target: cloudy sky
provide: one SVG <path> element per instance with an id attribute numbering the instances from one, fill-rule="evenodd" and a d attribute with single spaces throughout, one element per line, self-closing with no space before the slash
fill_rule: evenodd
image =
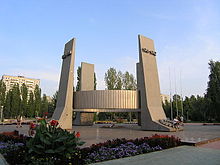
<path id="1" fill-rule="evenodd" d="M 171 92 L 175 93 L 175 83 L 177 93 L 181 93 L 181 83 L 183 96 L 198 95 L 203 95 L 206 90 L 209 72 L 208 63 L 210 59 L 216 60 L 220 60 L 220 1 L 216 0 L 171 0 L 167 1 L 163 0 L 91 0 L 61 0 L 2 0 L 0 3 L 0 75 L 22 75 L 28 77 L 40 79 L 42 91 L 48 95 L 53 95 L 58 88 L 59 80 L 64 44 L 74 36 L 76 39 L 76 60 L 75 71 L 82 61 L 95 64 L 95 71 L 97 75 L 98 89 L 105 89 L 104 74 L 108 68 L 113 67 L 123 72 L 128 71 L 136 75 L 136 70 L 135 65 L 138 60 L 138 52 L 137 35 L 141 34 L 154 40 L 157 53 L 157 60 L 160 80 L 161 92 L 168 95 L 170 91 L 169 82 L 169 76 L 171 81 Z"/>

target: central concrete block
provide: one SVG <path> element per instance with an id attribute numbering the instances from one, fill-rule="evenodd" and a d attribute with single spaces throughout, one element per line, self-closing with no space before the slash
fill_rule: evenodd
<path id="1" fill-rule="evenodd" d="M 91 64 L 83 62 L 81 64 L 81 70 L 80 91 L 90 91 L 94 90 L 94 64 Z M 94 113 L 77 112 L 73 112 L 76 113 L 76 118 L 74 120 L 74 125 L 92 125 L 93 123 Z M 89 100 L 83 100 L 85 103 Z"/>

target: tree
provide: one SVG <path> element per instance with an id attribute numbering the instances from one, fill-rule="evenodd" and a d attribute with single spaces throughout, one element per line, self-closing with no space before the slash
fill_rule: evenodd
<path id="1" fill-rule="evenodd" d="M 58 91 L 56 91 L 54 95 L 52 97 L 52 101 L 48 103 L 48 114 L 49 112 L 48 117 L 52 116 L 53 113 L 56 107 L 57 99 Z"/>
<path id="2" fill-rule="evenodd" d="M 123 89 L 128 90 L 135 90 L 137 88 L 137 84 L 135 79 L 133 75 L 131 73 L 130 75 L 128 71 L 127 70 L 123 76 Z"/>
<path id="3" fill-rule="evenodd" d="M 117 77 L 117 73 L 116 69 L 112 68 L 110 68 L 110 70 L 109 68 L 105 74 L 105 83 L 107 87 L 108 90 L 112 90 L 116 89 Z"/>
<path id="4" fill-rule="evenodd" d="M 17 84 L 16 84 L 12 87 L 12 91 L 11 106 L 11 117 L 17 117 L 18 115 L 22 115 L 21 113 L 21 109 L 20 105 L 21 101 L 19 85 Z"/>
<path id="5" fill-rule="evenodd" d="M 123 80 L 122 82 L 123 75 L 121 71 L 118 71 L 116 79 L 115 89 L 120 90 L 121 90 L 123 85 Z"/>
<path id="6" fill-rule="evenodd" d="M 0 81 L 0 106 L 3 106 L 5 102 L 6 94 L 6 87 L 5 83 L 1 80 Z"/>
<path id="7" fill-rule="evenodd" d="M 166 116 L 167 117 L 171 119 L 171 103 L 166 100 L 164 101 L 166 102 L 162 102 L 162 105 L 165 112 Z"/>
<path id="8" fill-rule="evenodd" d="M 96 90 L 97 85 L 97 81 L 96 74 L 94 71 L 94 90 Z"/>
<path id="9" fill-rule="evenodd" d="M 34 91 L 34 103 L 35 107 L 34 108 L 34 115 L 37 116 L 39 115 L 41 107 L 41 90 L 38 85 L 36 85 Z"/>
<path id="10" fill-rule="evenodd" d="M 76 91 L 80 91 L 81 77 L 81 67 L 79 66 L 77 70 L 77 82 Z"/>
<path id="11" fill-rule="evenodd" d="M 27 112 L 28 114 L 27 110 L 28 96 L 28 91 L 27 86 L 23 83 L 21 87 L 21 115 L 23 115 L 27 116 Z"/>
<path id="12" fill-rule="evenodd" d="M 3 111 L 5 119 L 6 118 L 10 118 L 12 115 L 12 110 L 11 112 L 12 104 L 12 90 L 9 90 L 6 95 L 5 103 L 4 107 L 4 111 Z"/>
<path id="13" fill-rule="evenodd" d="M 213 120 L 214 119 L 218 121 L 220 121 L 220 63 L 219 61 L 215 61 L 217 62 L 211 60 L 209 63 L 210 74 L 209 77 L 207 92 L 206 97 L 208 99 L 209 103 L 209 110 L 210 118 L 211 116 Z"/>
<path id="14" fill-rule="evenodd" d="M 35 110 L 34 99 L 34 95 L 32 91 L 30 91 L 29 96 L 27 110 L 28 108 L 27 112 L 27 116 L 30 117 L 35 117 L 34 108 Z"/>
<path id="15" fill-rule="evenodd" d="M 40 115 L 44 115 L 45 112 L 48 112 L 48 101 L 46 95 L 47 94 L 43 94 L 43 97 L 41 103 L 41 111 Z"/>

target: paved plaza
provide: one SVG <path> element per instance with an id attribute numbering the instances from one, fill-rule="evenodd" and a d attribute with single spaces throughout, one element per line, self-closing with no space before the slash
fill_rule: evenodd
<path id="1" fill-rule="evenodd" d="M 204 126 L 201 124 L 185 124 L 184 129 L 184 131 L 174 132 L 164 132 L 146 131 L 142 131 L 140 126 L 139 126 L 135 124 L 117 124 L 116 123 L 115 128 L 101 128 L 105 125 L 101 124 L 95 124 L 97 125 L 89 126 L 73 126 L 73 130 L 77 132 L 80 132 L 81 136 L 81 139 L 86 142 L 84 146 L 89 146 L 96 143 L 103 142 L 110 139 L 123 138 L 132 139 L 144 137 L 153 135 L 154 134 L 174 135 L 178 137 L 183 141 L 190 142 L 199 142 L 212 139 L 219 138 L 220 138 L 220 126 Z M 0 132 L 12 131 L 17 130 L 21 133 L 27 135 L 28 130 L 29 126 L 28 125 L 24 125 L 20 128 L 16 128 L 16 125 L 0 125 Z"/>
<path id="2" fill-rule="evenodd" d="M 220 126 L 204 126 L 200 123 L 196 124 L 185 124 L 184 131 L 176 132 L 164 132 L 142 131 L 139 125 L 133 124 L 116 124 L 115 128 L 101 128 L 108 125 L 98 124 L 91 126 L 73 126 L 73 131 L 80 132 L 82 141 L 86 141 L 84 147 L 89 146 L 96 143 L 103 142 L 110 139 L 121 138 L 133 139 L 148 136 L 155 134 L 159 134 L 174 135 L 178 137 L 183 141 L 192 142 L 200 142 L 220 138 Z M 215 165 L 219 165 L 220 159 L 220 141 L 214 141 L 214 142 L 203 144 L 198 147 L 188 146 L 183 146 L 145 154 L 119 159 L 102 162 L 93 165 L 142 165 L 148 164 L 155 165 L 162 165 L 166 164 L 173 165 L 179 164 L 180 165 L 197 165 L 204 164 Z M 27 134 L 29 126 L 24 124 L 22 128 L 16 128 L 16 125 L 0 125 L 0 132 L 4 132 L 17 130 L 23 134 Z"/>
<path id="3" fill-rule="evenodd" d="M 108 161 L 93 164 L 96 165 L 178 165 L 219 165 L 220 159 L 220 150 L 211 149 L 198 147 L 186 146 L 182 146 L 174 148 L 173 148 L 156 152 L 149 153 L 125 158 Z"/>

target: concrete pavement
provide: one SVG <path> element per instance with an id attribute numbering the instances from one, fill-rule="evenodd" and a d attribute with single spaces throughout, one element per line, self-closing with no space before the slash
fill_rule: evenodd
<path id="1" fill-rule="evenodd" d="M 141 155 L 130 157 L 119 159 L 108 161 L 92 164 L 95 165 L 219 165 L 220 163 L 220 150 L 213 149 L 207 148 L 196 147 L 188 146 L 181 146 L 179 147 L 173 148 L 161 151 L 149 153 Z"/>

